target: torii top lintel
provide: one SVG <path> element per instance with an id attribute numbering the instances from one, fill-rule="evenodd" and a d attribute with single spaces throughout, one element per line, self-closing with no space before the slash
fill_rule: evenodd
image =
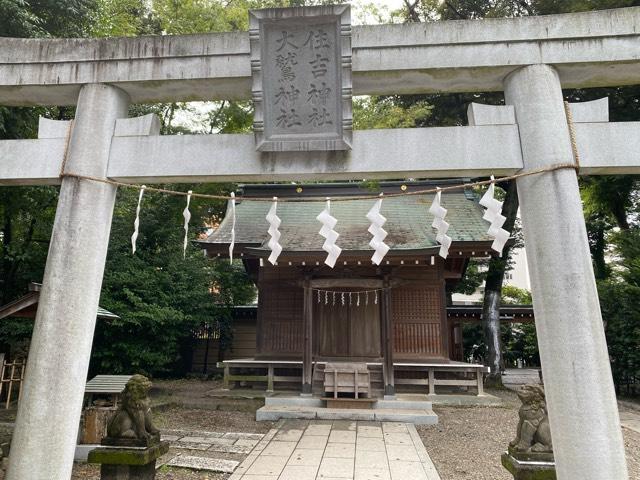
<path id="1" fill-rule="evenodd" d="M 552 65 L 558 70 L 563 87 L 615 86 L 639 83 L 640 72 L 640 6 L 611 10 L 548 16 L 393 25 L 355 26 L 352 32 L 353 78 L 353 94 L 400 94 L 437 92 L 502 91 L 504 77 L 521 66 L 542 63 Z M 110 83 L 126 91 L 133 102 L 179 101 L 251 98 L 251 64 L 248 32 L 99 39 L 0 39 L 0 105 L 71 105 L 76 103 L 80 86 L 89 83 Z"/>

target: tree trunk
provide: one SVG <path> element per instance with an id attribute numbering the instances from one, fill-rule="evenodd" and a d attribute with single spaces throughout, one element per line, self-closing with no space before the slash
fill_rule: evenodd
<path id="1" fill-rule="evenodd" d="M 511 250 L 511 246 L 507 244 L 504 248 L 501 256 L 492 258 L 489 264 L 485 285 L 482 317 L 483 327 L 487 349 L 487 355 L 485 359 L 485 365 L 490 367 L 491 371 L 486 380 L 488 385 L 501 385 L 501 373 L 504 368 L 501 348 L 500 327 L 500 305 L 502 286 L 504 276 Z M 506 218 L 503 228 L 510 232 L 513 231 L 519 205 L 515 180 L 505 185 L 506 193 L 502 213 Z"/>

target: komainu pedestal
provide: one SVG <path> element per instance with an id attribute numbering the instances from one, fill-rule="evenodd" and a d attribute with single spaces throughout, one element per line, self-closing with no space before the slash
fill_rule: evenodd
<path id="1" fill-rule="evenodd" d="M 145 377 L 141 375 L 134 375 L 127 384 L 122 396 L 122 403 L 109 423 L 107 430 L 108 436 L 101 441 L 102 447 L 93 450 L 89 453 L 88 462 L 101 464 L 101 480 L 153 480 L 155 476 L 155 468 L 156 460 L 170 449 L 168 442 L 161 442 L 159 431 L 153 426 L 149 404 L 148 392 L 152 383 Z"/>
<path id="2" fill-rule="evenodd" d="M 555 464 L 544 389 L 539 385 L 526 385 L 517 393 L 522 403 L 519 413 L 519 420 L 516 437 L 509 445 L 508 451 L 502 454 L 502 465 L 514 476 L 514 480 L 556 480 Z"/>

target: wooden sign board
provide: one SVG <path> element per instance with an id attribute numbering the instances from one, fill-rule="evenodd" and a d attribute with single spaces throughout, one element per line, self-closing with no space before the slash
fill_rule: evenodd
<path id="1" fill-rule="evenodd" d="M 253 102 L 255 107 L 254 128 L 257 151 L 318 151 L 347 150 L 351 148 L 352 130 L 351 79 L 351 30 L 349 5 L 254 10 L 250 11 L 250 35 Z"/>

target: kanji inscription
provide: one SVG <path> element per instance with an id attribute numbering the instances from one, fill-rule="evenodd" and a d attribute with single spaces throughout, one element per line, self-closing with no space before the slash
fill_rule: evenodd
<path id="1" fill-rule="evenodd" d="M 256 148 L 261 151 L 345 150 L 350 148 L 351 138 L 351 51 L 349 5 L 338 6 L 256 10 L 250 12 L 251 30 L 250 30 L 253 82 L 253 96 L 255 107 L 254 129 L 256 136 Z"/>

